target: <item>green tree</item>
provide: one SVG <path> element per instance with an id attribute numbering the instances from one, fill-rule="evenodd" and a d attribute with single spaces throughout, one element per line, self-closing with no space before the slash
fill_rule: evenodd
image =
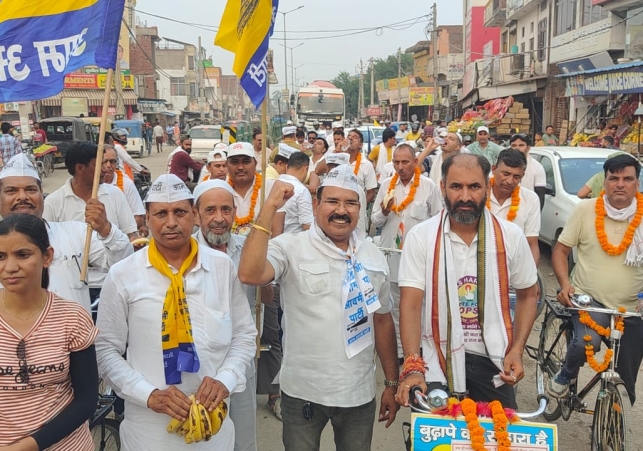
<path id="1" fill-rule="evenodd" d="M 346 111 L 347 117 L 353 118 L 358 116 L 359 84 L 359 76 L 354 76 L 346 71 L 341 71 L 331 82 L 336 86 L 344 91 L 346 104 Z M 392 54 L 383 59 L 379 58 L 374 59 L 374 78 L 376 81 L 386 79 L 398 78 L 398 63 L 397 54 Z M 364 105 L 377 104 L 377 97 L 373 100 L 370 99 L 370 90 L 371 70 L 369 65 L 364 75 Z M 401 62 L 402 76 L 413 74 L 413 59 L 412 55 L 403 53 Z"/>

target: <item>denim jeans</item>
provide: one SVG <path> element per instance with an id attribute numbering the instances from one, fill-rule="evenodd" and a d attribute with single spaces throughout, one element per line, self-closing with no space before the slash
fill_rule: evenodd
<path id="1" fill-rule="evenodd" d="M 320 447 L 320 441 L 322 432 L 330 419 L 334 432 L 334 439 L 337 451 L 370 451 L 377 403 L 375 399 L 363 405 L 354 407 L 330 407 L 311 403 L 312 421 L 304 418 L 303 411 L 305 400 L 291 397 L 282 391 L 281 398 L 283 426 L 283 441 L 286 451 L 318 451 Z"/>

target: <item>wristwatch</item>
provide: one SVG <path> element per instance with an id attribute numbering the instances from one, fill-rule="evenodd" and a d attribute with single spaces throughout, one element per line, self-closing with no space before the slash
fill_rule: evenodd
<path id="1" fill-rule="evenodd" d="M 397 387 L 400 385 L 399 381 L 395 380 L 386 380 L 385 379 L 384 384 L 386 387 Z"/>

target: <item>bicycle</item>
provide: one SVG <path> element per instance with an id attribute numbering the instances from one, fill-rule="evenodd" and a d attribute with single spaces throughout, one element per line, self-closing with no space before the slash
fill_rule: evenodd
<path id="1" fill-rule="evenodd" d="M 545 394 L 545 388 L 549 380 L 554 378 L 563 365 L 568 343 L 573 339 L 573 326 L 570 312 L 583 310 L 589 312 L 601 313 L 610 315 L 610 338 L 601 338 L 606 346 L 614 350 L 614 355 L 607 370 L 595 374 L 589 382 L 579 391 L 578 382 L 574 380 L 570 385 L 568 394 L 565 398 L 557 399 L 555 405 L 549 405 L 543 413 L 544 418 L 551 422 L 561 417 L 567 422 L 573 411 L 593 415 L 591 442 L 593 451 L 634 451 L 629 443 L 632 432 L 631 406 L 626 388 L 616 369 L 621 332 L 614 328 L 616 316 L 640 317 L 639 313 L 626 312 L 622 313 L 614 309 L 590 307 L 592 299 L 586 295 L 577 295 L 572 297 L 573 307 L 566 307 L 557 302 L 555 298 L 546 297 L 547 308 L 540 334 L 538 348 L 527 347 L 528 354 L 537 361 L 536 374 L 537 390 L 538 394 Z M 588 409 L 585 399 L 593 389 L 599 387 L 594 410 Z"/>
<path id="2" fill-rule="evenodd" d="M 114 396 L 99 395 L 97 408 L 89 424 L 90 430 L 95 446 L 95 451 L 119 451 L 121 446 L 119 431 L 120 422 L 107 416 L 113 411 L 113 407 L 116 397 Z"/>

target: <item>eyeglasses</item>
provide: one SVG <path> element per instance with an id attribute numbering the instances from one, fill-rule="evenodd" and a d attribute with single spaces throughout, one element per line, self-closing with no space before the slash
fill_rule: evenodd
<path id="1" fill-rule="evenodd" d="M 26 359 L 26 345 L 24 339 L 21 339 L 18 344 L 16 350 L 16 354 L 19 361 L 19 371 L 15 378 L 15 383 L 20 383 L 29 384 L 29 376 L 28 367 Z"/>
<path id="2" fill-rule="evenodd" d="M 513 140 L 515 138 L 519 138 L 523 140 L 529 137 L 528 136 L 528 135 L 524 133 L 517 133 L 511 136 L 511 140 Z"/>
<path id="3" fill-rule="evenodd" d="M 316 138 L 314 137 L 309 137 L 308 140 L 310 142 L 314 142 Z"/>
<path id="4" fill-rule="evenodd" d="M 103 159 L 103 164 L 109 164 L 115 166 L 118 164 L 118 159 L 105 159 L 104 161 Z"/>
<path id="5" fill-rule="evenodd" d="M 327 199 L 321 201 L 333 209 L 339 209 L 342 204 L 346 211 L 355 211 L 359 210 L 360 206 L 359 201 L 341 201 L 334 199 Z"/>

